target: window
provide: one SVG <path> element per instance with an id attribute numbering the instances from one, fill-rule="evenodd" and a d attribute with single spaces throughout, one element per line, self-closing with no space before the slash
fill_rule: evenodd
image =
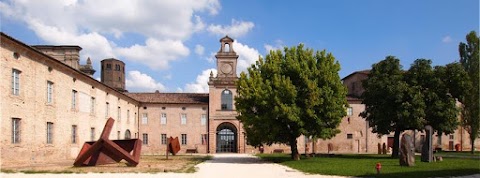
<path id="1" fill-rule="evenodd" d="M 167 114 L 165 113 L 161 113 L 160 124 L 165 125 L 167 122 Z"/>
<path id="2" fill-rule="evenodd" d="M 142 118 L 142 124 L 147 124 L 148 123 L 148 119 L 147 115 L 148 117 L 147 113 L 143 113 Z"/>
<path id="3" fill-rule="evenodd" d="M 202 145 L 206 145 L 207 141 L 207 134 L 201 134 L 201 138 L 202 140 L 201 141 Z"/>
<path id="4" fill-rule="evenodd" d="M 452 134 L 450 134 L 449 137 L 450 140 L 453 140 L 454 139 L 454 135 Z"/>
<path id="5" fill-rule="evenodd" d="M 76 108 L 77 96 L 77 91 L 76 90 L 72 90 L 72 101 L 71 105 L 73 110 L 77 109 Z"/>
<path id="6" fill-rule="evenodd" d="M 110 103 L 106 102 L 105 115 L 105 117 L 108 117 L 109 115 L 109 104 Z"/>
<path id="7" fill-rule="evenodd" d="M 202 114 L 201 117 L 201 125 L 206 125 L 206 114 Z"/>
<path id="8" fill-rule="evenodd" d="M 181 137 L 181 143 L 182 145 L 186 145 L 187 143 L 187 134 L 181 134 L 182 139 Z"/>
<path id="9" fill-rule="evenodd" d="M 182 113 L 181 116 L 181 124 L 184 125 L 187 123 L 187 115 L 184 113 Z"/>
<path id="10" fill-rule="evenodd" d="M 130 112 L 131 111 L 127 110 L 127 124 L 131 122 L 129 122 L 130 118 L 129 120 L 130 116 Z"/>
<path id="11" fill-rule="evenodd" d="M 347 134 L 347 139 L 352 139 L 353 138 L 353 134 Z"/>
<path id="12" fill-rule="evenodd" d="M 91 133 L 90 140 L 93 141 L 95 140 L 95 128 L 93 127 L 92 126 L 90 131 Z"/>
<path id="13" fill-rule="evenodd" d="M 74 143 L 72 144 L 77 143 L 77 125 L 72 125 L 72 135 L 71 133 L 72 139 L 72 143 Z"/>
<path id="14" fill-rule="evenodd" d="M 19 87 L 19 81 L 20 83 L 19 79 L 21 71 L 14 69 L 12 69 L 12 94 L 15 95 L 19 95 L 20 88 Z"/>
<path id="15" fill-rule="evenodd" d="M 90 112 L 92 114 L 96 113 L 95 112 L 95 98 L 93 97 L 91 97 Z"/>
<path id="16" fill-rule="evenodd" d="M 115 64 L 115 69 L 116 71 L 120 71 L 120 69 L 121 69 L 119 64 Z"/>
<path id="17" fill-rule="evenodd" d="M 20 143 L 20 119 L 18 118 L 12 118 L 12 143 L 15 144 Z"/>
<path id="18" fill-rule="evenodd" d="M 52 103 L 53 99 L 52 101 L 53 89 L 53 82 L 49 81 L 47 81 L 47 103 Z"/>
<path id="19" fill-rule="evenodd" d="M 221 110 L 232 110 L 232 102 L 233 102 L 232 98 L 232 94 L 230 90 L 224 90 L 223 92 L 222 90 L 221 99 Z"/>
<path id="20" fill-rule="evenodd" d="M 143 136 L 143 140 L 142 141 L 144 145 L 148 145 L 148 134 L 144 133 Z"/>
<path id="21" fill-rule="evenodd" d="M 118 122 L 121 122 L 121 107 L 118 107 L 117 118 L 118 116 Z"/>
<path id="22" fill-rule="evenodd" d="M 53 142 L 53 123 L 51 122 L 47 122 L 47 144 L 52 144 Z"/>
<path id="23" fill-rule="evenodd" d="M 119 131 L 117 131 L 117 140 L 120 140 L 121 138 L 120 134 L 122 133 Z"/>
<path id="24" fill-rule="evenodd" d="M 352 116 L 353 114 L 353 108 L 352 107 L 348 107 L 347 110 L 347 114 L 348 116 Z"/>
<path id="25" fill-rule="evenodd" d="M 107 70 L 111 70 L 112 69 L 112 65 L 110 64 L 106 64 L 106 68 Z"/>
<path id="26" fill-rule="evenodd" d="M 167 135 L 165 134 L 161 134 L 161 144 L 166 145 L 167 143 Z"/>

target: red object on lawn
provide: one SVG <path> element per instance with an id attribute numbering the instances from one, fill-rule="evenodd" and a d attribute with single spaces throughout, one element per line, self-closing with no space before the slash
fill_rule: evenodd
<path id="1" fill-rule="evenodd" d="M 76 159 L 74 162 L 74 166 L 78 167 L 81 166 L 93 166 L 119 162 L 124 159 L 128 162 L 127 165 L 130 166 L 137 166 L 139 162 L 140 155 L 142 143 L 140 139 L 116 140 L 109 140 L 109 136 L 112 129 L 114 123 L 114 119 L 109 118 L 106 123 L 101 135 L 98 141 L 94 142 L 85 142 Z M 132 152 L 133 150 L 133 154 L 129 154 Z"/>

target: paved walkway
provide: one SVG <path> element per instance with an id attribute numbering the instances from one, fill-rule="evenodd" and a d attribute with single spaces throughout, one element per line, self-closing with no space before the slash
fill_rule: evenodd
<path id="1" fill-rule="evenodd" d="M 0 173 L 0 178 L 60 178 L 82 178 L 86 177 L 117 178 L 121 177 L 138 178 L 257 178 L 255 177 L 264 178 L 341 178 L 343 177 L 339 176 L 311 175 L 310 176 L 282 165 L 264 162 L 253 156 L 245 154 L 215 154 L 213 159 L 197 165 L 197 172 L 193 173 L 159 173 L 155 174 L 149 173 L 121 173 L 123 174 L 103 173 L 75 174 L 6 174 Z M 470 178 L 479 177 L 480 173 L 475 175 L 461 177 L 463 178 Z"/>

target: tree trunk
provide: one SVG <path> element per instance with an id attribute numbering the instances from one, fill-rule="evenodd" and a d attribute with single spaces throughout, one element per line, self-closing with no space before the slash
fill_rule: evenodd
<path id="1" fill-rule="evenodd" d="M 400 133 L 401 133 L 399 129 L 398 128 L 395 130 L 394 137 L 394 142 L 392 150 L 392 154 L 391 157 L 394 158 L 398 158 L 399 154 L 400 138 Z"/>
<path id="2" fill-rule="evenodd" d="M 297 147 L 297 142 L 296 138 L 291 138 L 290 142 L 291 152 L 291 156 L 292 160 L 300 160 L 300 158 Z"/>
<path id="3" fill-rule="evenodd" d="M 312 144 L 312 154 L 314 158 L 316 155 L 316 140 L 317 140 L 314 136 Z"/>
<path id="4" fill-rule="evenodd" d="M 474 145 L 475 141 L 475 138 L 471 139 L 473 138 L 470 138 L 471 142 L 471 154 L 473 155 L 475 152 L 475 143 Z"/>

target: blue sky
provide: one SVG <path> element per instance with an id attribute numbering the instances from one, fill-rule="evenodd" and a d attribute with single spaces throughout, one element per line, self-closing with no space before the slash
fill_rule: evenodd
<path id="1" fill-rule="evenodd" d="M 479 31 L 479 0 L 448 1 L 444 0 L 416 0 L 400 1 L 368 0 L 356 1 L 352 0 L 320 1 L 311 0 L 297 1 L 265 1 L 251 0 L 233 1 L 199 0 L 156 1 L 110 0 L 53 0 L 37 1 L 33 0 L 13 1 L 0 0 L 1 31 L 19 40 L 32 45 L 42 44 L 53 45 L 78 45 L 82 47 L 81 63 L 85 63 L 87 57 L 91 58 L 97 71 L 94 77 L 99 78 L 99 64 L 102 59 L 114 57 L 126 62 L 127 89 L 132 92 L 151 92 L 158 90 L 165 92 L 209 92 L 207 83 L 210 70 L 215 72 L 216 64 L 213 56 L 219 49 L 219 39 L 227 34 L 237 40 L 233 47 L 240 56 L 238 70 L 241 71 L 257 60 L 259 55 L 265 56 L 267 50 L 293 46 L 303 43 L 310 48 L 332 52 L 341 65 L 340 77 L 343 77 L 357 70 L 369 69 L 373 63 L 383 59 L 388 55 L 394 55 L 400 59 L 406 70 L 415 59 L 422 58 L 432 59 L 434 65 L 443 65 L 458 60 L 458 43 L 465 40 L 465 35 L 472 30 Z"/>

